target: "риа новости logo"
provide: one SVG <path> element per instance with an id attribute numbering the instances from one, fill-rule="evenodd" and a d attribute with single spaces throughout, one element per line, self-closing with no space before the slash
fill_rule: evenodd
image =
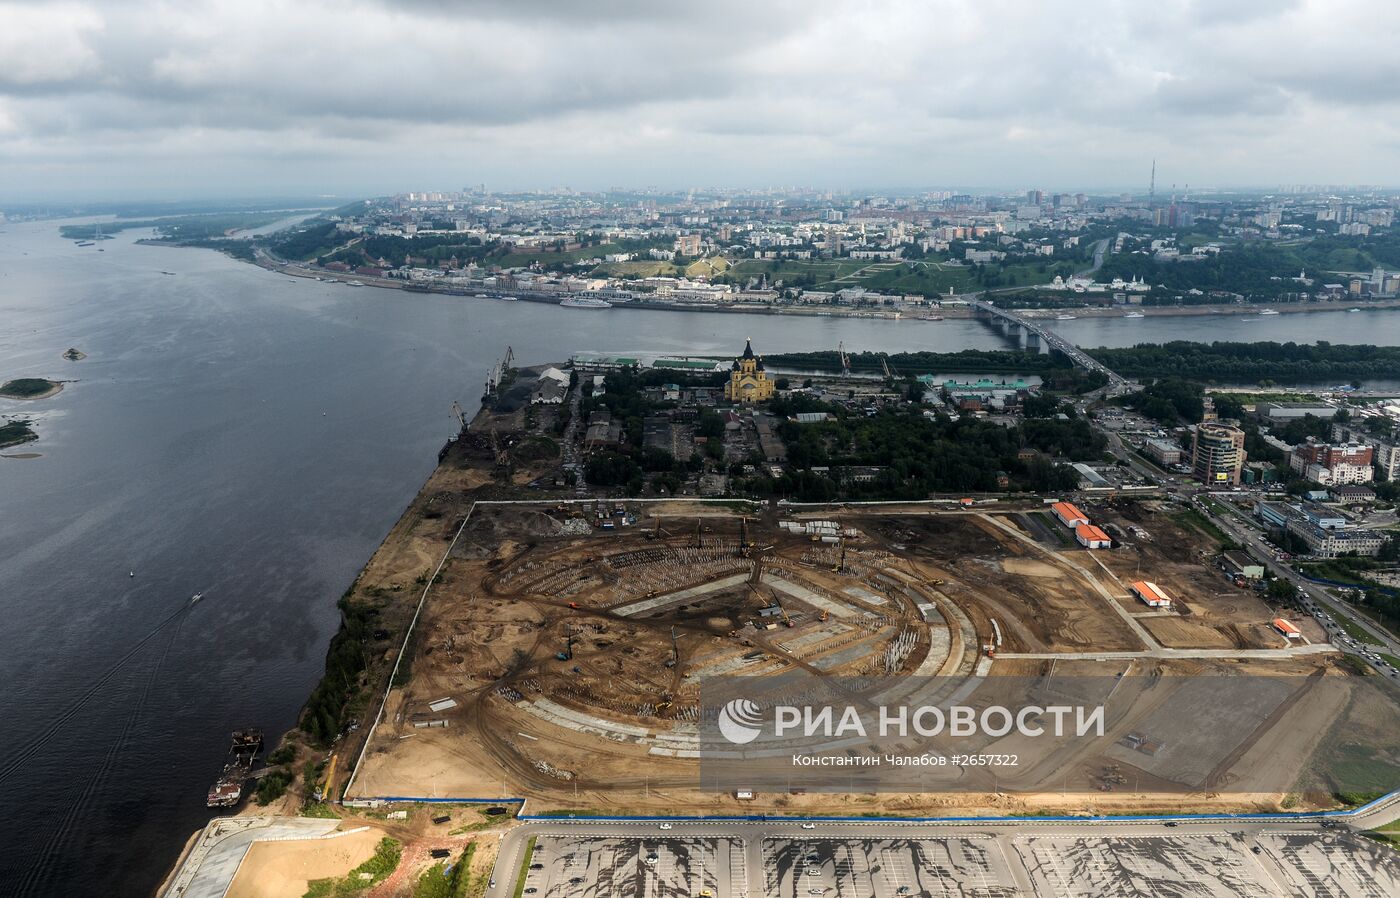
<path id="1" fill-rule="evenodd" d="M 741 745 L 750 743 L 760 735 L 763 722 L 763 715 L 759 706 L 753 701 L 743 698 L 736 698 L 722 706 L 718 715 L 718 727 L 722 735 L 731 743 Z"/>

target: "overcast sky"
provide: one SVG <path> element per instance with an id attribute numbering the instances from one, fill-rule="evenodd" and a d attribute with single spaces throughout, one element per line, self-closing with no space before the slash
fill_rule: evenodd
<path id="1" fill-rule="evenodd" d="M 857 0 L 704 0 L 682 4 L 653 0 L 336 0 L 188 2 L 0 0 L 0 200 L 327 193 L 357 195 L 486 183 L 489 188 L 804 185 L 837 188 L 952 186 L 1145 189 L 1152 158 L 1157 158 L 1158 187 L 1400 182 L 1400 2 L 1349 0 L 1078 0 L 861 2 Z"/>

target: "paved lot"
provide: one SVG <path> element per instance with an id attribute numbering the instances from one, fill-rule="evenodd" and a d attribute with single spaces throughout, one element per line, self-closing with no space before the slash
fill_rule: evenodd
<path id="1" fill-rule="evenodd" d="M 1271 833 L 1260 836 L 1258 842 L 1268 856 L 1278 862 L 1284 880 L 1293 893 L 1319 898 L 1392 898 L 1400 894 L 1400 867 L 1394 850 L 1352 835 L 1321 836 L 1311 833 Z"/>
<path id="2" fill-rule="evenodd" d="M 1218 824 L 1184 823 L 1178 827 L 1106 823 L 1089 828 L 1066 823 L 1033 829 L 1012 825 L 967 831 L 899 824 L 818 824 L 808 829 L 792 824 L 677 823 L 667 831 L 655 823 L 592 824 L 581 822 L 519 829 L 503 848 L 504 869 L 518 868 L 518 847 L 532 828 L 539 838 L 526 883 L 529 898 L 1048 898 L 1390 898 L 1400 894 L 1400 855 L 1354 834 L 1311 827 L 1286 828 L 1259 823 L 1224 828 Z M 514 883 L 500 876 L 487 897 L 509 896 Z"/>
<path id="3" fill-rule="evenodd" d="M 765 894 L 769 898 L 971 898 L 1008 898 L 1016 894 L 1015 883 L 1000 844 L 992 837 L 968 838 L 835 840 L 831 839 L 770 839 L 763 842 Z"/>
<path id="4" fill-rule="evenodd" d="M 257 841 L 320 838 L 330 835 L 340 825 L 338 820 L 274 817 L 231 817 L 212 820 L 199 836 L 189 855 L 164 893 L 164 898 L 222 898 L 252 844 Z"/>
<path id="5" fill-rule="evenodd" d="M 741 898 L 747 898 L 743 840 L 735 838 L 668 838 L 659 832 L 656 837 L 541 836 L 538 840 L 525 883 L 525 894 L 537 898 Z"/>
<path id="6" fill-rule="evenodd" d="M 1031 877 L 1037 896 L 1064 898 L 1133 898 L 1144 895 L 1195 896 L 1202 898 L 1271 898 L 1276 894 L 1265 871 L 1253 857 L 1240 836 L 1232 834 L 1126 837 L 1032 836 L 1015 838 L 1016 849 Z"/>

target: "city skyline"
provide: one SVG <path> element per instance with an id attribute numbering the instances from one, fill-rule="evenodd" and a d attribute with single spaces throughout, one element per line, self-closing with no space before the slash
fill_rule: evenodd
<path id="1" fill-rule="evenodd" d="M 624 0 L 587 6 L 415 0 L 350 5 L 206 2 L 178 8 L 97 2 L 47 4 L 12 0 L 0 8 L 0 201 L 310 193 L 366 195 L 485 182 L 494 189 L 802 185 L 833 189 L 916 189 L 921 185 L 1145 191 L 1155 158 L 1158 197 L 1186 188 L 1386 183 L 1400 158 L 1400 130 L 1391 125 L 1400 75 L 1385 44 L 1400 22 L 1400 10 L 1378 3 L 1096 5 L 935 3 L 707 5 L 701 18 Z"/>

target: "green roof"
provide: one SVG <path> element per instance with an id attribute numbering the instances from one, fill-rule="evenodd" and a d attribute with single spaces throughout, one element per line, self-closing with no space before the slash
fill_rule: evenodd
<path id="1" fill-rule="evenodd" d="M 682 359 L 663 359 L 655 360 L 652 367 L 657 368 L 687 369 L 696 370 L 714 370 L 717 363 L 713 361 Z"/>

